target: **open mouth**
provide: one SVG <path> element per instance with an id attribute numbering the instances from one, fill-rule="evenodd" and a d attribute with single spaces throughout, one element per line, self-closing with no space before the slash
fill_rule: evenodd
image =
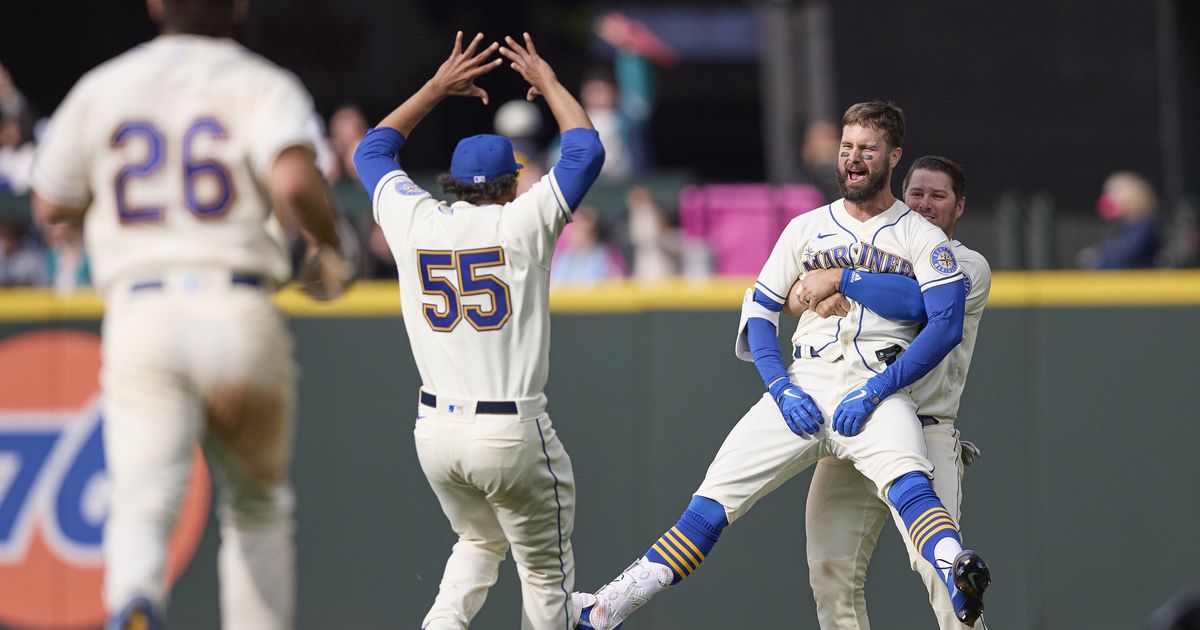
<path id="1" fill-rule="evenodd" d="M 860 182 L 866 180 L 868 175 L 866 169 L 858 169 L 847 167 L 847 179 L 852 182 Z"/>

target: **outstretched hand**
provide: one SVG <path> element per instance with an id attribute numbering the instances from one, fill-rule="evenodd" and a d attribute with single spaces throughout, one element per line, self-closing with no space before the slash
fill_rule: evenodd
<path id="1" fill-rule="evenodd" d="M 497 68 L 504 62 L 501 58 L 487 60 L 499 48 L 499 44 L 495 42 L 477 53 L 477 50 L 485 35 L 478 33 L 464 50 L 462 46 L 463 34 L 460 30 L 456 35 L 454 46 L 450 55 L 437 71 L 429 83 L 443 96 L 456 96 L 479 97 L 486 106 L 489 101 L 487 92 L 473 83 L 478 77 Z"/>
<path id="2" fill-rule="evenodd" d="M 533 101 L 538 96 L 546 93 L 548 87 L 557 81 L 556 75 L 548 63 L 538 55 L 532 39 L 529 33 L 523 33 L 524 45 L 509 36 L 505 37 L 506 46 L 499 49 L 500 54 L 511 62 L 510 66 L 520 74 L 531 86 L 527 93 L 526 100 Z"/>

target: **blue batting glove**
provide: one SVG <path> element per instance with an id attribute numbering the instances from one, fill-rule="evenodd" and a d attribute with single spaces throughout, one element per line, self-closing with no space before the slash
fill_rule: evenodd
<path id="1" fill-rule="evenodd" d="M 892 393 L 872 378 L 866 382 L 864 386 L 850 393 L 843 399 L 834 412 L 832 427 L 834 431 L 845 436 L 852 436 L 857 435 L 868 418 L 882 400 Z"/>
<path id="2" fill-rule="evenodd" d="M 799 436 L 812 435 L 819 432 L 824 419 L 814 400 L 799 388 L 786 380 L 781 380 L 771 391 L 772 396 L 782 413 L 785 421 L 791 431 Z"/>

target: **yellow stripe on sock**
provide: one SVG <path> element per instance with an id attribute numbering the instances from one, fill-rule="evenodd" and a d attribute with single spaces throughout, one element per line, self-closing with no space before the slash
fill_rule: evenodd
<path id="1" fill-rule="evenodd" d="M 675 533 L 694 553 L 702 562 L 705 558 L 705 554 L 700 551 L 692 542 L 675 527 L 672 527 L 671 531 Z"/>
<path id="2" fill-rule="evenodd" d="M 931 532 L 936 528 L 948 523 L 952 526 L 956 525 L 950 516 L 942 515 L 929 522 L 916 531 L 911 539 L 916 547 L 917 541 L 926 540 Z"/>
<path id="3" fill-rule="evenodd" d="M 916 545 L 919 551 L 926 544 L 934 534 L 944 530 L 952 530 L 957 531 L 953 521 L 948 521 L 930 531 L 922 537 L 921 541 Z"/>
<path id="4" fill-rule="evenodd" d="M 689 562 L 694 567 L 698 567 L 700 561 L 680 540 L 683 536 L 678 536 L 669 530 L 664 534 L 662 538 L 670 542 L 673 548 L 680 552 Z"/>
<path id="5" fill-rule="evenodd" d="M 694 565 L 686 560 L 676 549 L 668 537 L 665 534 L 659 541 L 664 549 L 666 549 L 686 570 L 685 575 L 694 571 Z"/>
<path id="6" fill-rule="evenodd" d="M 915 541 L 923 536 L 923 534 L 937 523 L 944 520 L 953 520 L 947 512 L 943 510 L 939 510 L 929 518 L 922 521 L 919 525 L 915 525 L 910 531 L 910 539 Z"/>
<path id="7" fill-rule="evenodd" d="M 915 534 L 931 520 L 942 515 L 949 515 L 948 511 L 943 507 L 935 507 L 929 509 L 916 519 L 909 528 L 910 538 L 916 538 Z"/>
<path id="8" fill-rule="evenodd" d="M 674 561 L 660 544 L 656 541 L 652 547 L 656 551 L 663 557 L 676 573 L 683 577 L 687 576 L 689 572 L 686 572 Z"/>

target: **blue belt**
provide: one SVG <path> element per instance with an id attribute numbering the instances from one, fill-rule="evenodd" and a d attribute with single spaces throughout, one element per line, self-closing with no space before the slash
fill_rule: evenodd
<path id="1" fill-rule="evenodd" d="M 482 414 L 514 415 L 518 413 L 518 407 L 516 402 L 512 401 L 476 401 L 475 406 L 475 413 Z M 437 409 L 437 396 L 422 390 L 420 393 L 420 404 Z"/>
<path id="2" fill-rule="evenodd" d="M 234 273 L 230 279 L 231 284 L 248 286 L 262 288 L 265 284 L 261 277 L 255 275 Z M 136 283 L 130 287 L 130 292 L 135 292 L 151 290 L 160 290 L 164 288 L 165 284 L 163 280 L 159 279 L 147 280 Z"/>

